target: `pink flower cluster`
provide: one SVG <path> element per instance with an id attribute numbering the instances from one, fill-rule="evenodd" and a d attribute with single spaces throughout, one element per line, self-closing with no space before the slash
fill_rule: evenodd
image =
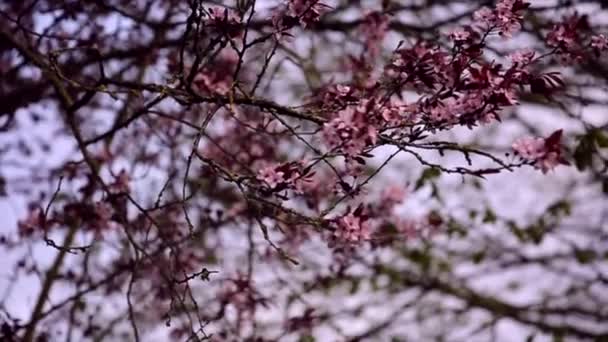
<path id="1" fill-rule="evenodd" d="M 535 168 L 539 169 L 544 173 L 546 173 L 560 164 L 568 165 L 568 162 L 563 158 L 561 150 L 561 142 L 562 130 L 558 130 L 546 138 L 541 138 L 527 137 L 518 139 L 513 143 L 512 147 L 518 156 L 527 161 L 532 162 Z"/>
<path id="2" fill-rule="evenodd" d="M 526 83 L 520 76 L 524 71 L 519 69 L 515 66 L 504 71 L 500 65 L 482 64 L 477 67 L 469 67 L 469 73 L 460 79 L 457 93 L 443 100 L 428 101 L 420 103 L 419 110 L 432 123 L 447 126 L 458 124 L 472 126 L 479 122 L 488 123 L 494 120 L 499 120 L 499 110 L 505 107 L 517 104 L 516 85 Z"/>
<path id="3" fill-rule="evenodd" d="M 602 53 L 608 51 L 608 37 L 607 37 L 603 34 L 599 34 L 591 37 L 590 45 L 592 50 L 595 55 L 595 56 L 599 58 Z"/>
<path id="4" fill-rule="evenodd" d="M 374 58 L 378 56 L 385 36 L 389 27 L 389 16 L 380 12 L 375 11 L 367 14 L 363 19 L 363 23 L 360 27 L 360 30 L 364 38 L 364 42 L 366 50 L 370 58 Z"/>
<path id="5" fill-rule="evenodd" d="M 548 45 L 556 50 L 562 61 L 567 63 L 580 61 L 588 57 L 588 52 L 593 52 L 598 58 L 600 54 L 608 49 L 608 39 L 604 34 L 591 35 L 591 28 L 586 15 L 580 16 L 575 14 L 566 18 L 561 22 L 554 25 L 552 29 L 547 35 L 546 40 Z"/>
<path id="6" fill-rule="evenodd" d="M 266 306 L 267 301 L 257 289 L 253 286 L 252 282 L 242 275 L 238 275 L 237 277 L 226 281 L 222 290 L 219 296 L 223 305 L 231 304 L 239 311 L 242 313 L 250 313 L 258 305 Z"/>
<path id="7" fill-rule="evenodd" d="M 383 190 L 380 196 L 380 200 L 377 207 L 379 213 L 389 213 L 397 205 L 403 203 L 406 197 L 407 193 L 406 189 L 402 186 L 397 185 L 389 186 Z"/>
<path id="8" fill-rule="evenodd" d="M 586 16 L 573 15 L 568 17 L 562 22 L 555 24 L 552 29 L 547 35 L 546 40 L 548 45 L 556 50 L 564 62 L 579 61 L 583 59 L 584 55 L 584 48 L 582 44 L 583 40 L 581 33 L 589 29 L 589 25 Z"/>
<path id="9" fill-rule="evenodd" d="M 448 54 L 435 45 L 425 42 L 419 42 L 411 48 L 401 48 L 396 51 L 391 61 L 385 68 L 385 73 L 389 78 L 393 79 L 401 85 L 412 84 L 418 87 L 424 87 L 432 89 L 439 84 L 449 84 L 453 83 L 453 73 L 450 67 L 450 59 Z"/>
<path id="10" fill-rule="evenodd" d="M 521 23 L 523 19 L 522 11 L 529 7 L 530 4 L 521 0 L 500 0 L 494 9 L 483 7 L 475 12 L 473 16 L 475 20 L 483 25 L 483 29 L 496 29 L 499 35 L 510 37 L 515 33 L 521 29 Z"/>
<path id="11" fill-rule="evenodd" d="M 259 170 L 257 177 L 258 180 L 265 183 L 269 190 L 273 192 L 278 192 L 287 189 L 293 189 L 298 193 L 303 193 L 306 188 L 307 183 L 312 182 L 312 177 L 314 176 L 314 172 L 310 172 L 309 168 L 303 168 L 303 162 L 289 162 L 287 163 L 265 167 Z"/>
<path id="12" fill-rule="evenodd" d="M 596 52 L 598 54 L 601 52 L 608 50 L 608 37 L 607 37 L 603 34 L 597 34 L 599 35 L 592 36 L 591 39 L 591 46 Z"/>
<path id="13" fill-rule="evenodd" d="M 23 220 L 18 221 L 19 234 L 23 236 L 28 236 L 34 233 L 35 231 L 43 229 L 44 221 L 44 213 L 41 208 L 32 208 L 29 212 L 27 217 Z"/>
<path id="14" fill-rule="evenodd" d="M 367 102 L 364 102 L 357 106 L 349 106 L 339 112 L 337 117 L 324 125 L 323 134 L 325 141 L 330 148 L 342 151 L 349 157 L 353 157 L 362 153 L 365 147 L 376 143 L 378 136 L 378 132 L 375 126 L 371 123 L 369 119 Z"/>
<path id="15" fill-rule="evenodd" d="M 348 245 L 354 245 L 370 239 L 371 237 L 371 227 L 367 216 L 363 212 L 363 207 L 359 206 L 357 209 L 337 219 L 335 227 L 334 236 L 337 240 L 340 243 Z"/>
<path id="16" fill-rule="evenodd" d="M 113 182 L 109 185 L 109 189 L 111 193 L 115 194 L 119 194 L 126 193 L 130 192 L 130 182 L 131 180 L 129 175 L 126 170 L 122 169 L 119 173 L 119 174 L 114 177 L 115 178 Z"/>
<path id="17" fill-rule="evenodd" d="M 207 25 L 213 28 L 216 32 L 227 36 L 231 38 L 236 38 L 240 36 L 243 32 L 243 25 L 239 16 L 233 11 L 226 8 L 211 8 L 209 11 L 209 18 L 207 22 Z"/>
<path id="18" fill-rule="evenodd" d="M 235 55 L 233 51 L 225 49 L 211 62 L 203 68 L 194 78 L 194 83 L 201 92 L 214 94 L 225 95 L 231 90 L 233 82 L 233 70 L 235 70 L 238 60 L 238 56 Z"/>
<path id="19" fill-rule="evenodd" d="M 318 21 L 320 16 L 330 7 L 320 2 L 320 0 L 288 0 L 285 7 L 277 12 L 273 18 L 273 23 L 276 29 L 281 32 L 291 28 L 299 23 L 304 27 L 308 27 Z"/>
<path id="20" fill-rule="evenodd" d="M 318 99 L 320 107 L 329 112 L 337 111 L 344 108 L 350 104 L 358 102 L 358 99 L 360 95 L 356 88 L 348 85 L 338 84 L 334 85 L 324 87 L 316 94 L 316 98 Z"/>
<path id="21" fill-rule="evenodd" d="M 517 66 L 524 67 L 528 65 L 533 61 L 536 54 L 534 50 L 528 49 L 524 49 L 513 52 L 509 57 L 511 61 L 514 65 L 516 64 Z"/>

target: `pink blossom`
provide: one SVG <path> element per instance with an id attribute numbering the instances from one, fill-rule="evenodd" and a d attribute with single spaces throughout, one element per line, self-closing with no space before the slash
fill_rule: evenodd
<path id="1" fill-rule="evenodd" d="M 233 71 L 238 63 L 238 55 L 229 49 L 224 49 L 218 56 L 201 70 L 199 72 L 194 79 L 194 83 L 201 92 L 213 94 L 225 95 L 230 92 L 233 82 Z"/>
<path id="2" fill-rule="evenodd" d="M 294 189 L 298 193 L 303 193 L 303 190 L 306 189 L 306 183 L 312 182 L 312 175 L 315 173 L 310 173 L 306 170 L 302 170 L 305 161 L 299 161 L 297 162 L 290 162 L 262 168 L 258 173 L 257 179 L 267 184 L 269 189 L 279 191 L 285 189 Z"/>
<path id="3" fill-rule="evenodd" d="M 543 156 L 544 152 L 544 139 L 541 138 L 525 137 L 516 140 L 512 145 L 513 150 L 521 157 L 527 160 L 534 160 Z"/>
<path id="4" fill-rule="evenodd" d="M 30 235 L 39 229 L 43 229 L 44 219 L 44 214 L 41 208 L 35 208 L 30 210 L 27 217 L 23 220 L 18 221 L 18 226 L 20 234 L 25 236 Z"/>
<path id="5" fill-rule="evenodd" d="M 366 51 L 369 53 L 372 58 L 378 56 L 384 38 L 388 30 L 389 24 L 389 17 L 381 12 L 370 12 L 363 18 L 363 23 L 360 27 L 361 32 L 364 37 Z"/>
<path id="6" fill-rule="evenodd" d="M 430 109 L 429 116 L 431 120 L 436 123 L 444 122 L 447 123 L 454 123 L 456 118 L 457 118 L 456 111 L 458 108 L 456 101 L 452 99 L 448 101 L 442 102 L 438 102 L 438 104 Z"/>
<path id="7" fill-rule="evenodd" d="M 421 225 L 419 221 L 410 219 L 404 220 L 400 220 L 397 222 L 396 227 L 398 232 L 404 235 L 406 239 L 414 239 L 420 236 L 421 232 Z"/>
<path id="8" fill-rule="evenodd" d="M 495 17 L 494 12 L 488 7 L 484 6 L 479 9 L 473 13 L 473 17 L 475 21 L 480 22 L 488 26 L 492 25 L 493 20 L 494 21 Z"/>
<path id="9" fill-rule="evenodd" d="M 349 244 L 355 244 L 364 241 L 369 240 L 371 236 L 371 229 L 365 218 L 358 216 L 353 213 L 349 213 L 339 219 L 334 236 L 341 242 Z"/>
<path id="10" fill-rule="evenodd" d="M 293 17 L 298 18 L 304 27 L 310 26 L 312 24 L 318 21 L 320 17 L 323 13 L 329 6 L 324 4 L 319 0 L 289 0 L 287 6 L 287 15 Z"/>
<path id="11" fill-rule="evenodd" d="M 324 125 L 323 135 L 327 144 L 330 148 L 342 150 L 348 156 L 355 156 L 363 152 L 364 148 L 371 144 L 375 144 L 377 140 L 377 129 L 366 120 L 366 110 L 365 106 L 360 105 L 356 107 L 350 106 L 338 113 L 338 117 L 332 120 Z"/>
<path id="12" fill-rule="evenodd" d="M 547 35 L 546 40 L 548 45 L 555 48 L 562 62 L 571 63 L 569 62 L 582 60 L 586 54 L 584 40 L 586 39 L 582 33 L 588 30 L 589 24 L 586 16 L 580 16 L 575 14 L 566 18 L 561 22 L 553 26 L 552 30 Z"/>
<path id="13" fill-rule="evenodd" d="M 380 201 L 380 209 L 383 210 L 383 209 L 390 210 L 396 205 L 402 203 L 405 199 L 407 193 L 405 188 L 401 186 L 396 185 L 392 185 L 384 189 L 381 194 Z"/>
<path id="14" fill-rule="evenodd" d="M 233 11 L 226 8 L 212 8 L 208 11 L 210 12 L 210 17 L 208 21 L 208 25 L 212 27 L 217 31 L 222 34 L 224 34 L 232 38 L 238 37 L 243 33 L 243 29 L 240 17 Z"/>
<path id="15" fill-rule="evenodd" d="M 560 145 L 561 141 L 562 131 L 558 130 L 546 138 L 531 138 L 533 137 L 520 138 L 513 143 L 512 147 L 517 154 L 524 160 L 532 162 L 535 168 L 539 169 L 544 173 L 546 173 L 560 164 L 568 165 L 568 162 L 563 158 Z"/>
<path id="16" fill-rule="evenodd" d="M 127 171 L 123 169 L 119 173 L 115 178 L 114 182 L 109 186 L 111 192 L 116 193 L 128 193 L 130 190 L 130 177 L 127 172 Z"/>
<path id="17" fill-rule="evenodd" d="M 598 51 L 604 51 L 608 49 L 608 37 L 602 34 L 600 34 L 591 37 L 591 47 L 597 50 Z"/>
<path id="18" fill-rule="evenodd" d="M 112 227 L 112 218 L 114 214 L 114 209 L 109 203 L 105 202 L 98 202 L 94 204 L 93 209 L 96 217 L 96 221 L 92 222 L 92 227 L 95 229 L 103 229 Z"/>
<path id="19" fill-rule="evenodd" d="M 454 29 L 448 33 L 448 38 L 456 42 L 460 42 L 467 41 L 471 36 L 471 32 L 461 27 Z"/>
<path id="20" fill-rule="evenodd" d="M 509 57 L 512 63 L 520 65 L 525 65 L 523 66 L 530 64 L 533 60 L 535 56 L 535 51 L 531 50 L 533 49 L 525 49 L 519 50 L 509 55 Z"/>
<path id="21" fill-rule="evenodd" d="M 475 12 L 473 16 L 475 20 L 481 23 L 484 27 L 486 29 L 492 28 L 497 29 L 499 34 L 506 37 L 510 37 L 514 33 L 521 29 L 521 23 L 523 19 L 523 14 L 520 12 L 529 6 L 529 3 L 519 0 L 501 0 L 496 5 L 495 9 L 483 7 Z"/>
<path id="22" fill-rule="evenodd" d="M 549 46 L 556 47 L 560 47 L 567 50 L 573 49 L 573 47 L 577 46 L 576 41 L 576 31 L 569 30 L 567 26 L 561 24 L 555 26 L 551 32 L 547 36 L 547 42 Z"/>
<path id="23" fill-rule="evenodd" d="M 284 172 L 275 170 L 277 169 L 271 165 L 260 170 L 258 173 L 257 179 L 264 182 L 272 189 L 276 188 L 278 184 L 282 183 L 284 180 Z"/>
<path id="24" fill-rule="evenodd" d="M 407 112 L 412 110 L 410 105 L 408 105 L 404 102 L 400 100 L 391 100 L 389 104 L 383 107 L 380 111 L 382 119 L 388 123 L 394 124 L 398 122 L 405 117 Z"/>
<path id="25" fill-rule="evenodd" d="M 541 169 L 541 170 L 544 174 L 553 169 L 560 164 L 559 155 L 557 152 L 547 152 L 543 157 L 538 160 L 536 164 L 537 168 Z"/>

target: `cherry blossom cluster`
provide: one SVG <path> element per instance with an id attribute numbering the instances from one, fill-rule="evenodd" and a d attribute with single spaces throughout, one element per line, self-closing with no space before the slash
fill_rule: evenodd
<path id="1" fill-rule="evenodd" d="M 215 59 L 206 65 L 198 72 L 194 78 L 194 83 L 201 92 L 205 94 L 213 94 L 226 95 L 230 90 L 234 80 L 233 77 L 233 72 L 236 68 L 238 60 L 233 51 L 224 48 Z"/>
<path id="2" fill-rule="evenodd" d="M 558 130 L 546 138 L 523 137 L 517 140 L 513 143 L 512 147 L 516 154 L 524 160 L 531 162 L 534 167 L 545 173 L 553 169 L 559 164 L 568 165 L 568 163 L 563 156 L 561 144 L 562 130 Z"/>
<path id="3" fill-rule="evenodd" d="M 227 8 L 220 8 L 217 7 L 209 9 L 209 18 L 207 22 L 208 27 L 212 28 L 213 31 L 222 35 L 224 35 L 230 38 L 236 38 L 241 36 L 243 32 L 244 27 L 240 17 L 233 11 Z"/>
<path id="4" fill-rule="evenodd" d="M 342 151 L 347 157 L 353 157 L 362 153 L 366 147 L 375 144 L 378 138 L 378 130 L 374 124 L 373 119 L 369 114 L 371 109 L 376 105 L 373 101 L 363 101 L 357 105 L 350 105 L 346 108 L 338 112 L 336 117 L 324 125 L 323 135 L 326 143 L 333 150 L 337 150 Z"/>
<path id="5" fill-rule="evenodd" d="M 442 51 L 438 46 L 425 41 L 421 41 L 410 48 L 400 48 L 395 52 L 391 61 L 385 68 L 385 73 L 388 78 L 393 80 L 399 87 L 403 87 L 407 85 L 413 85 L 419 88 L 425 88 L 432 89 L 438 84 L 453 84 L 453 73 L 450 66 L 454 61 L 451 64 L 449 56 L 446 52 Z"/>
<path id="6" fill-rule="evenodd" d="M 318 21 L 322 14 L 330 7 L 319 0 L 288 0 L 276 13 L 272 20 L 275 28 L 280 33 L 300 24 L 304 27 L 309 27 Z"/>
<path id="7" fill-rule="evenodd" d="M 314 175 L 314 172 L 310 172 L 311 168 L 305 168 L 303 162 L 290 162 L 272 166 L 268 166 L 260 169 L 257 175 L 257 179 L 265 184 L 266 187 L 272 192 L 279 192 L 288 189 L 292 189 L 299 193 L 303 193 L 307 183 L 311 183 L 311 179 Z"/>
<path id="8" fill-rule="evenodd" d="M 567 17 L 561 22 L 555 24 L 545 38 L 548 45 L 554 49 L 564 63 L 579 62 L 587 58 L 590 52 L 594 53 L 597 58 L 602 53 L 608 49 L 608 38 L 602 34 L 593 35 L 591 32 L 591 27 L 588 21 L 588 17 L 584 15 L 582 17 L 576 14 Z"/>
<path id="9" fill-rule="evenodd" d="M 521 28 L 521 23 L 523 19 L 523 10 L 527 9 L 530 5 L 530 3 L 520 0 L 500 0 L 494 9 L 483 7 L 475 12 L 473 16 L 477 23 L 481 24 L 482 29 L 491 31 L 496 30 L 498 34 L 507 37 L 511 37 L 513 33 L 518 32 Z"/>
<path id="10" fill-rule="evenodd" d="M 220 298 L 224 305 L 229 304 L 233 305 L 240 313 L 249 313 L 259 304 L 266 306 L 267 304 L 267 299 L 253 286 L 252 282 L 243 275 L 239 275 L 232 279 L 228 279 L 225 283 L 222 291 L 220 294 Z"/>
<path id="11" fill-rule="evenodd" d="M 376 11 L 372 11 L 365 16 L 362 24 L 360 27 L 360 31 L 364 38 L 364 44 L 366 51 L 371 59 L 377 57 L 380 52 L 384 38 L 385 37 L 389 27 L 389 16 L 381 12 Z"/>
<path id="12" fill-rule="evenodd" d="M 344 215 L 336 219 L 334 225 L 334 237 L 339 245 L 355 245 L 365 241 L 370 240 L 372 232 L 372 228 L 369 220 L 369 216 L 365 214 L 364 207 L 360 204 L 354 211 L 350 211 Z"/>

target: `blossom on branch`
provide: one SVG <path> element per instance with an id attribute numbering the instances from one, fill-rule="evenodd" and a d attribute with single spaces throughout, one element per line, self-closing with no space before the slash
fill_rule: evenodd
<path id="1" fill-rule="evenodd" d="M 512 147 L 516 154 L 524 160 L 531 162 L 534 167 L 541 170 L 544 174 L 561 164 L 566 165 L 570 164 L 563 158 L 561 144 L 562 130 L 558 130 L 546 138 L 540 138 L 526 137 L 518 139 L 513 143 Z"/>

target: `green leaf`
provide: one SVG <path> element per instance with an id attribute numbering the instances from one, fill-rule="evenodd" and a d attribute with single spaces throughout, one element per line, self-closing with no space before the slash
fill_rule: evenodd
<path id="1" fill-rule="evenodd" d="M 510 230 L 513 235 L 515 235 L 520 242 L 525 242 L 526 240 L 526 235 L 522 229 L 518 227 L 516 223 L 513 221 L 508 221 L 507 223 Z"/>
<path id="2" fill-rule="evenodd" d="M 567 216 L 571 214 L 571 205 L 568 201 L 564 200 L 559 200 L 553 204 L 548 208 L 548 212 L 552 215 L 554 216 L 558 216 L 561 214 Z"/>
<path id="3" fill-rule="evenodd" d="M 595 251 L 591 250 L 584 250 L 578 249 L 574 252 L 576 258 L 578 262 L 582 264 L 586 264 L 596 259 L 597 255 Z"/>
<path id="4" fill-rule="evenodd" d="M 316 340 L 314 336 L 310 335 L 304 335 L 299 338 L 298 342 L 315 342 Z"/>
<path id="5" fill-rule="evenodd" d="M 359 278 L 353 278 L 351 282 L 350 294 L 354 294 L 357 293 L 360 287 L 360 283 L 361 283 Z"/>
<path id="6" fill-rule="evenodd" d="M 478 264 L 483 261 L 486 255 L 486 251 L 484 250 L 476 252 L 472 256 L 472 261 L 476 264 Z"/>
<path id="7" fill-rule="evenodd" d="M 413 249 L 409 254 L 409 258 L 414 262 L 420 265 L 420 266 L 423 270 L 427 270 L 430 268 L 431 264 L 431 257 L 428 253 L 421 251 L 417 249 Z"/>
<path id="8" fill-rule="evenodd" d="M 593 137 L 589 135 L 584 135 L 580 140 L 578 145 L 575 150 L 573 155 L 577 169 L 582 171 L 591 166 L 593 159 L 594 146 L 593 145 L 594 141 Z"/>
<path id="9" fill-rule="evenodd" d="M 541 218 L 541 220 L 538 223 L 530 226 L 526 229 L 526 233 L 531 239 L 537 245 L 541 243 L 544 237 L 545 229 L 545 225 Z"/>
<path id="10" fill-rule="evenodd" d="M 449 236 L 456 235 L 455 234 L 461 237 L 463 237 L 467 236 L 468 232 L 463 226 L 456 221 L 455 220 L 451 220 L 447 222 L 447 227 L 446 231 L 448 235 Z"/>
<path id="11" fill-rule="evenodd" d="M 423 171 L 420 177 L 417 181 L 415 185 L 415 190 L 417 190 L 426 184 L 427 182 L 439 177 L 441 175 L 441 171 L 437 168 L 428 168 Z"/>
<path id="12" fill-rule="evenodd" d="M 0 175 L 0 197 L 5 197 L 7 196 L 6 185 L 6 181 L 4 177 Z"/>
<path id="13" fill-rule="evenodd" d="M 602 148 L 608 148 L 608 135 L 600 129 L 593 129 L 592 133 L 598 146 Z"/>
<path id="14" fill-rule="evenodd" d="M 483 219 L 483 223 L 495 223 L 497 219 L 497 218 L 495 214 L 492 210 L 488 208 L 485 212 L 484 215 Z"/>
<path id="15" fill-rule="evenodd" d="M 563 342 L 564 340 L 564 334 L 560 332 L 557 332 L 553 334 L 553 342 Z"/>

